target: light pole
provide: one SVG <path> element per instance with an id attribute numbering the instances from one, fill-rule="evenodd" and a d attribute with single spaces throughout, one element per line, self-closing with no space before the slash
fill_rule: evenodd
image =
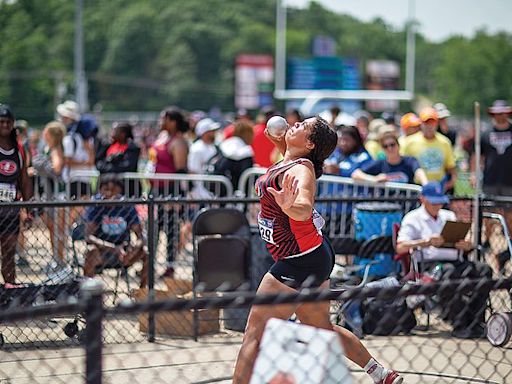
<path id="1" fill-rule="evenodd" d="M 409 0 L 407 29 L 406 48 L 406 70 L 405 89 L 413 95 L 415 88 L 415 29 L 416 25 L 415 18 L 415 0 Z"/>
<path id="2" fill-rule="evenodd" d="M 276 0 L 276 33 L 275 56 L 275 91 L 284 91 L 286 87 L 286 25 L 287 21 L 286 8 L 282 6 L 282 0 Z"/>
<path id="3" fill-rule="evenodd" d="M 76 94 L 76 101 L 80 107 L 80 112 L 84 112 L 88 110 L 88 97 L 87 99 L 88 90 L 87 81 L 84 66 L 84 52 L 83 29 L 83 0 L 75 0 L 75 27 L 74 50 L 74 74 Z"/>

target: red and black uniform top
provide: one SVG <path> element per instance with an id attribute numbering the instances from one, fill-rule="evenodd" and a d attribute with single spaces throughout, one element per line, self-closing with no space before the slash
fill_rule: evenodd
<path id="1" fill-rule="evenodd" d="M 261 210 L 258 215 L 258 224 L 261 237 L 266 243 L 268 249 L 274 260 L 300 256 L 314 250 L 322 244 L 323 238 L 321 233 L 321 229 L 324 223 L 323 219 L 314 209 L 311 217 L 304 221 L 296 221 L 285 214 L 275 200 L 271 193 L 267 191 L 268 186 L 280 191 L 279 176 L 297 164 L 311 163 L 309 159 L 300 158 L 285 164 L 279 163 L 269 168 L 266 173 L 258 178 L 255 186 L 256 192 L 260 200 Z"/>

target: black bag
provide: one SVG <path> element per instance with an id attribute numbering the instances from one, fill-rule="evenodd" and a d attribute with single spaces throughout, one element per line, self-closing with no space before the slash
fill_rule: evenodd
<path id="1" fill-rule="evenodd" d="M 225 156 L 218 146 L 216 146 L 216 150 L 217 150 L 216 154 L 211 157 L 208 161 L 206 167 L 206 173 L 213 175 L 221 175 L 226 176 L 231 179 L 231 170 L 233 166 L 234 161 L 226 157 Z"/>
<path id="2" fill-rule="evenodd" d="M 408 334 L 417 324 L 415 316 L 412 310 L 408 308 L 404 299 L 401 298 L 393 300 L 383 300 L 375 299 L 364 301 L 362 306 L 363 318 L 363 330 L 364 334 L 382 335 L 382 336 L 395 335 L 402 333 Z"/>
<path id="3" fill-rule="evenodd" d="M 216 154 L 209 159 L 206 166 L 206 173 L 212 175 L 216 175 L 225 176 L 232 181 L 232 177 L 231 173 L 233 168 L 233 160 L 225 157 L 220 148 L 216 146 L 217 151 Z M 215 194 L 219 197 L 227 196 L 227 192 L 225 186 L 221 184 L 220 193 L 217 191 L 214 184 L 210 184 L 209 191 Z"/>

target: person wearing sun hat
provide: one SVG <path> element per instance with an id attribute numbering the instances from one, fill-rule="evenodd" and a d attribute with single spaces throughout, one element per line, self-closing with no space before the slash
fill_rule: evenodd
<path id="1" fill-rule="evenodd" d="M 419 162 L 422 169 L 426 172 L 428 180 L 433 181 L 438 181 L 443 183 L 445 190 L 450 190 L 454 185 L 456 176 L 455 159 L 453 149 L 449 140 L 444 136 L 437 132 L 438 120 L 438 115 L 436 110 L 430 106 L 421 110 L 419 117 L 422 122 L 421 128 L 421 132 L 407 137 L 403 142 L 402 147 L 402 155 L 415 157 Z"/>
<path id="2" fill-rule="evenodd" d="M 415 252 L 415 257 L 420 266 L 420 271 L 429 272 L 441 264 L 441 280 L 467 278 L 489 278 L 493 275 L 490 267 L 485 263 L 469 261 L 466 255 L 473 250 L 472 242 L 468 240 L 460 240 L 450 248 L 442 248 L 445 242 L 441 234 L 446 221 L 457 221 L 455 212 L 442 208 L 449 201 L 449 197 L 444 193 L 442 185 L 438 182 L 429 182 L 423 186 L 420 196 L 421 206 L 409 212 L 403 217 L 398 234 L 396 250 L 398 254 L 411 252 Z M 475 290 L 462 294 L 452 290 L 452 291 L 439 294 L 439 305 L 445 319 L 453 324 L 452 336 L 459 338 L 480 338 L 485 336 L 484 316 L 487 300 L 489 295 L 487 290 Z"/>
<path id="3" fill-rule="evenodd" d="M 485 193 L 491 195 L 512 195 L 512 174 L 509 170 L 512 159 L 512 125 L 509 119 L 512 112 L 512 107 L 508 105 L 505 100 L 496 100 L 491 107 L 488 108 L 488 114 L 492 117 L 493 126 L 491 130 L 482 134 L 481 146 L 484 163 L 484 169 L 483 188 Z"/>
<path id="4" fill-rule="evenodd" d="M 504 100 L 495 100 L 492 105 L 487 110 L 492 120 L 493 125 L 491 130 L 482 133 L 481 144 L 482 161 L 484 166 L 482 187 L 485 195 L 492 198 L 494 196 L 512 196 L 512 172 L 510 172 L 510 165 L 512 161 L 512 124 L 509 119 L 512 113 L 512 107 Z M 507 261 L 511 259 L 508 249 L 495 256 L 499 270 L 503 270 Z M 505 216 L 509 231 L 512 229 L 512 212 L 508 209 L 500 209 L 496 212 Z M 485 230 L 488 240 L 493 232 L 496 226 L 490 222 L 485 224 Z M 491 248 L 488 241 L 484 245 L 485 248 Z M 471 163 L 474 167 L 474 153 Z"/>

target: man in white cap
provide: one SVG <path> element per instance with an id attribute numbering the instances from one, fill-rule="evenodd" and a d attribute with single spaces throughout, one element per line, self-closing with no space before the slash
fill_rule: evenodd
<path id="1" fill-rule="evenodd" d="M 216 122 L 210 118 L 204 118 L 198 122 L 195 128 L 197 139 L 190 147 L 187 165 L 189 172 L 198 174 L 205 173 L 208 161 L 217 153 L 217 149 L 215 145 L 215 132 L 221 127 L 220 123 Z"/>
<path id="2" fill-rule="evenodd" d="M 452 115 L 444 103 L 437 103 L 432 107 L 437 111 L 438 119 L 438 132 L 448 138 L 453 146 L 455 145 L 456 141 L 456 132 L 448 127 L 448 118 Z"/>

